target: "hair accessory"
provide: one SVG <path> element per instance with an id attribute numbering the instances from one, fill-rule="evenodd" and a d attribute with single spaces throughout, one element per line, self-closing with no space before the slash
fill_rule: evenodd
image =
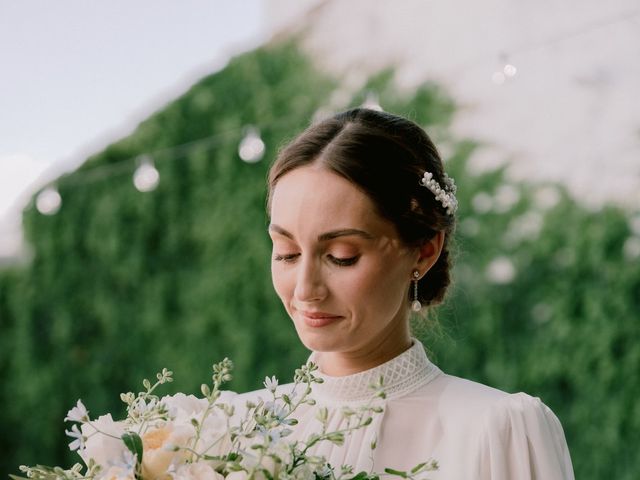
<path id="1" fill-rule="evenodd" d="M 433 174 L 431 172 L 425 171 L 423 177 L 419 183 L 430 190 L 434 195 L 436 200 L 441 203 L 449 215 L 453 215 L 456 211 L 458 206 L 458 202 L 455 196 L 457 189 L 454 180 L 445 173 L 443 177 L 444 181 L 444 188 L 442 188 L 438 182 L 433 178 Z"/>
<path id="2" fill-rule="evenodd" d="M 411 307 L 413 311 L 417 312 L 421 310 L 422 306 L 419 300 L 418 299 L 418 279 L 420 275 L 418 270 L 414 270 L 413 273 L 413 295 L 414 299 L 412 303 Z"/>

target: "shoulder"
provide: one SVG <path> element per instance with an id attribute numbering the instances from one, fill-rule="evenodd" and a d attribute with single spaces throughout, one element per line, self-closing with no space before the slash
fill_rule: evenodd
<path id="1" fill-rule="evenodd" d="M 562 426 L 553 411 L 538 398 L 522 392 L 512 394 L 475 382 L 448 375 L 443 375 L 434 382 L 439 390 L 440 417 L 447 419 L 472 438 L 466 437 L 476 445 L 481 478 L 524 478 L 573 479 L 571 461 Z"/>
<path id="2" fill-rule="evenodd" d="M 522 392 L 516 393 L 510 393 L 473 381 L 442 373 L 433 383 L 441 404 L 453 409 L 459 409 L 460 413 L 485 419 L 488 421 L 493 420 L 500 421 L 513 415 L 529 414 L 538 412 L 555 417 L 552 411 L 538 398 Z"/>
<path id="3" fill-rule="evenodd" d="M 505 434 L 510 431 L 532 429 L 539 430 L 543 425 L 552 432 L 563 432 L 560 423 L 553 411 L 538 398 L 522 392 L 516 393 L 508 393 L 480 383 L 445 374 L 433 381 L 432 387 L 436 392 L 440 412 L 464 421 L 467 426 L 474 425 L 485 434 L 492 432 Z"/>

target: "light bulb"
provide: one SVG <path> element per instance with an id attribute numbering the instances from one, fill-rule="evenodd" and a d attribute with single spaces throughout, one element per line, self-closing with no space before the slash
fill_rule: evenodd
<path id="1" fill-rule="evenodd" d="M 248 127 L 247 132 L 239 144 L 238 153 L 242 160 L 248 163 L 255 163 L 261 160 L 265 152 L 265 145 L 261 138 L 258 130 L 253 127 Z"/>
<path id="2" fill-rule="evenodd" d="M 517 71 L 517 68 L 513 65 L 509 63 L 508 63 L 504 66 L 503 70 L 504 74 L 508 77 L 512 77 L 516 75 Z"/>
<path id="3" fill-rule="evenodd" d="M 378 111 L 384 111 L 380 104 L 377 95 L 373 92 L 368 92 L 364 102 L 360 107 Z"/>
<path id="4" fill-rule="evenodd" d="M 640 238 L 635 236 L 630 236 L 632 237 L 628 237 L 623 246 L 623 250 L 625 257 L 629 260 L 634 260 L 640 258 Z"/>
<path id="5" fill-rule="evenodd" d="M 47 187 L 38 194 L 36 198 L 36 207 L 38 211 L 42 214 L 47 215 L 52 215 L 56 214 L 59 210 L 61 206 L 61 197 L 58 191 L 55 187 Z"/>
<path id="6" fill-rule="evenodd" d="M 512 261 L 508 258 L 504 256 L 499 256 L 492 260 L 487 267 L 486 272 L 487 277 L 492 283 L 499 284 L 507 284 L 512 282 L 516 275 L 516 270 Z"/>
<path id="7" fill-rule="evenodd" d="M 141 192 L 148 192 L 154 190 L 157 186 L 159 182 L 159 172 L 155 167 L 150 156 L 143 156 L 138 167 L 135 172 L 133 178 L 134 187 Z"/>

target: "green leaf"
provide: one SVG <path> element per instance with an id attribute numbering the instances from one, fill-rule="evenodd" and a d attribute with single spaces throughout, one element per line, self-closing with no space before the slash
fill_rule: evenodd
<path id="1" fill-rule="evenodd" d="M 405 471 L 401 471 L 389 468 L 385 468 L 385 473 L 398 476 L 403 478 L 407 478 L 407 474 Z"/>
<path id="2" fill-rule="evenodd" d="M 351 480 L 363 480 L 368 478 L 368 474 L 364 471 L 358 472 L 355 476 L 351 477 Z"/>
<path id="3" fill-rule="evenodd" d="M 137 460 L 138 464 L 142 464 L 143 452 L 143 445 L 142 441 L 140 437 L 137 433 L 133 432 L 126 432 L 121 437 L 125 445 L 133 454 L 137 456 Z"/>

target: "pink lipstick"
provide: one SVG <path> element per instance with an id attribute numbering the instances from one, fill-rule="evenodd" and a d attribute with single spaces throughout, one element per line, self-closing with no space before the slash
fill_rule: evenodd
<path id="1" fill-rule="evenodd" d="M 332 323 L 342 318 L 341 316 L 332 315 L 328 313 L 322 312 L 308 312 L 302 311 L 304 321 L 307 326 L 317 328 L 323 327 Z"/>

